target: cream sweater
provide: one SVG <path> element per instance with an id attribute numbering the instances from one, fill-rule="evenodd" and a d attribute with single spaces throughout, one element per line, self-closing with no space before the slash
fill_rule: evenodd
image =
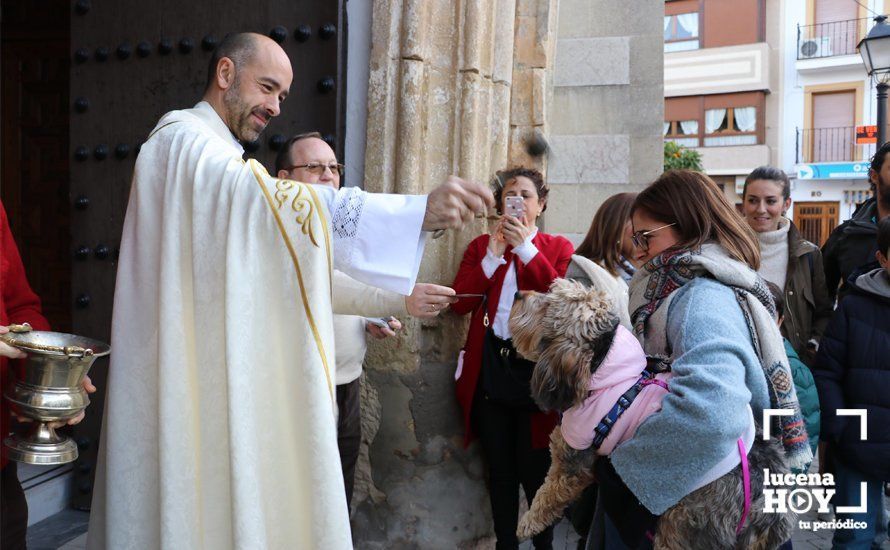
<path id="1" fill-rule="evenodd" d="M 365 326 L 366 322 L 365 317 L 384 317 L 391 316 L 401 317 L 402 322 L 407 314 L 405 296 L 363 284 L 343 273 L 335 270 L 334 277 L 333 299 L 335 311 L 349 311 L 357 315 L 334 315 L 335 351 L 336 366 L 335 385 L 341 385 L 354 381 L 361 375 L 363 362 L 367 347 Z"/>
<path id="2" fill-rule="evenodd" d="M 781 218 L 778 230 L 757 233 L 759 239 L 761 254 L 761 265 L 758 272 L 764 279 L 777 285 L 780 290 L 784 291 L 788 266 L 788 232 L 791 225 L 787 219 Z"/>

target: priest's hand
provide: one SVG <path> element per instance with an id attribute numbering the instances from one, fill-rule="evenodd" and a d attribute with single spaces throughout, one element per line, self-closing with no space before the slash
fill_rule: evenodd
<path id="1" fill-rule="evenodd" d="M 477 214 L 483 214 L 490 208 L 494 208 L 495 204 L 494 198 L 490 190 L 485 186 L 477 183 L 466 181 L 455 176 L 449 176 L 444 183 L 435 188 L 428 196 L 425 214 L 422 227 L 423 231 L 430 231 L 459 228 L 473 220 Z"/>
<path id="2" fill-rule="evenodd" d="M 405 297 L 406 306 L 409 315 L 418 318 L 431 318 L 436 316 L 451 304 L 459 300 L 454 297 L 455 291 L 451 288 L 434 284 L 420 283 L 416 283 L 411 295 Z"/>

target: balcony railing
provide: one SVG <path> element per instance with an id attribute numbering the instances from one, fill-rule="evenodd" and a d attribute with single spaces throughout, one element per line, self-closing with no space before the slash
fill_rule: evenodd
<path id="1" fill-rule="evenodd" d="M 862 18 L 849 20 L 823 23 L 812 25 L 798 25 L 797 59 L 800 60 L 857 54 L 857 43 L 864 37 L 874 24 L 873 20 L 869 18 Z"/>
<path id="2" fill-rule="evenodd" d="M 857 145 L 855 127 L 797 129 L 796 158 L 796 163 L 848 162 L 869 160 L 875 151 L 875 144 L 869 144 Z"/>

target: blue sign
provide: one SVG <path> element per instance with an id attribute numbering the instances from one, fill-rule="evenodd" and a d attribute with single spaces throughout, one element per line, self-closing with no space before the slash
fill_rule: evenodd
<path id="1" fill-rule="evenodd" d="M 869 162 L 864 162 L 836 163 L 803 164 L 797 165 L 797 178 L 802 180 L 819 179 L 868 179 Z"/>

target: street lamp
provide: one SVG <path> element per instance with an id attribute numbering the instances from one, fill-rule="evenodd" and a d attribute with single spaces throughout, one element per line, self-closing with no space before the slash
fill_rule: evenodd
<path id="1" fill-rule="evenodd" d="M 875 24 L 866 37 L 859 42 L 858 47 L 868 75 L 875 78 L 877 93 L 877 147 L 879 148 L 885 142 L 886 119 L 886 108 L 890 78 L 890 25 L 886 24 L 887 16 L 881 15 L 874 18 Z"/>

